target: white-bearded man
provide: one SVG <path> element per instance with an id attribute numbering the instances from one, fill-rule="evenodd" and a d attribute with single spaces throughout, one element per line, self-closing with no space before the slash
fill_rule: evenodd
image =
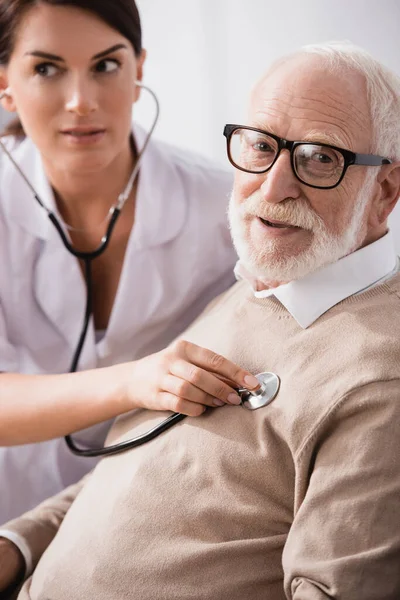
<path id="1" fill-rule="evenodd" d="M 102 461 L 85 484 L 69 491 L 72 498 L 80 491 L 57 532 L 71 497 L 55 498 L 6 527 L 29 547 L 35 565 L 48 545 L 35 571 L 21 589 L 20 600 L 106 600 L 124 598 L 147 600 L 320 600 L 327 599 L 394 600 L 400 598 L 400 281 L 399 266 L 387 220 L 400 194 L 400 84 L 397 78 L 366 54 L 351 46 L 330 44 L 307 48 L 275 63 L 252 91 L 247 124 L 225 126 L 229 158 L 237 170 L 229 212 L 232 234 L 240 259 L 236 270 L 241 281 L 211 305 L 182 339 L 212 349 L 254 373 L 273 371 L 282 380 L 278 394 L 269 406 L 251 412 L 233 405 L 209 411 L 197 419 L 189 418 L 147 445 Z M 109 437 L 114 443 L 150 428 L 166 415 L 141 411 L 118 420 Z"/>

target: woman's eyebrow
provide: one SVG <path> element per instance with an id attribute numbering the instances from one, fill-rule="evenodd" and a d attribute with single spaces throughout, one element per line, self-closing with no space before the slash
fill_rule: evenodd
<path id="1" fill-rule="evenodd" d="M 98 59 L 103 57 L 111 53 L 120 49 L 128 49 L 127 45 L 122 43 L 119 43 L 93 56 L 92 60 Z"/>
<path id="2" fill-rule="evenodd" d="M 65 62 L 65 60 L 61 57 L 53 54 L 38 50 L 33 50 L 35 51 L 25 53 L 25 55 L 37 57 L 60 62 Z M 113 46 L 93 56 L 91 60 L 95 60 L 103 57 L 111 53 L 120 49 L 127 49 L 126 45 L 122 43 Z"/>
<path id="3" fill-rule="evenodd" d="M 53 54 L 37 50 L 34 51 L 25 53 L 24 56 L 32 56 L 36 57 L 43 58 L 55 61 L 64 62 L 63 58 Z"/>

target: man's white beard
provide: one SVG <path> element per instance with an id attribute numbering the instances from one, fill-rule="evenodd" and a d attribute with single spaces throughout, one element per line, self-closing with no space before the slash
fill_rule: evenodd
<path id="1" fill-rule="evenodd" d="M 230 200 L 228 215 L 233 242 L 242 264 L 251 275 L 264 282 L 287 282 L 298 279 L 326 265 L 334 262 L 356 250 L 360 243 L 361 234 L 364 227 L 363 218 L 374 180 L 374 172 L 366 174 L 365 181 L 359 193 L 351 219 L 342 234 L 336 235 L 328 231 L 323 221 L 308 205 L 304 200 L 291 200 L 278 204 L 271 204 L 263 201 L 258 190 L 239 206 L 235 201 L 235 195 L 233 190 Z M 249 234 L 243 221 L 248 215 L 261 217 L 266 220 L 280 221 L 312 231 L 312 241 L 308 248 L 294 255 L 282 251 L 280 238 L 266 238 L 262 247 L 255 248 Z"/>

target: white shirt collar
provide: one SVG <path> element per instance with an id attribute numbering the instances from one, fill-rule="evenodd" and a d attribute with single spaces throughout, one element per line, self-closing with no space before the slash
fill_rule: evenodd
<path id="1" fill-rule="evenodd" d="M 305 276 L 304 278 L 284 284 L 275 288 L 259 291 L 254 290 L 254 295 L 258 298 L 265 298 L 273 295 L 281 302 L 304 330 L 311 325 L 323 314 L 335 305 L 348 297 L 365 290 L 397 270 L 397 258 L 392 235 L 389 231 L 385 236 L 374 242 L 339 260 Z M 254 280 L 244 270 L 239 260 L 235 268 L 235 274 L 238 279 L 246 279 L 254 289 Z"/>

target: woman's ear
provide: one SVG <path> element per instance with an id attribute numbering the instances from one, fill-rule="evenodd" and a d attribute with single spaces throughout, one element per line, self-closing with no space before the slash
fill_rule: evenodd
<path id="1" fill-rule="evenodd" d="M 11 89 L 8 84 L 8 80 L 4 69 L 0 69 L 0 96 L 1 100 L 0 100 L 2 108 L 9 112 L 16 112 L 16 107 L 13 98 Z"/>
<path id="2" fill-rule="evenodd" d="M 133 102 L 137 102 L 140 96 L 141 89 L 139 85 L 136 84 L 136 81 L 141 82 L 143 78 L 143 66 L 147 56 L 147 51 L 144 49 L 142 49 L 141 53 L 137 59 L 137 71 L 134 92 L 134 97 Z"/>

